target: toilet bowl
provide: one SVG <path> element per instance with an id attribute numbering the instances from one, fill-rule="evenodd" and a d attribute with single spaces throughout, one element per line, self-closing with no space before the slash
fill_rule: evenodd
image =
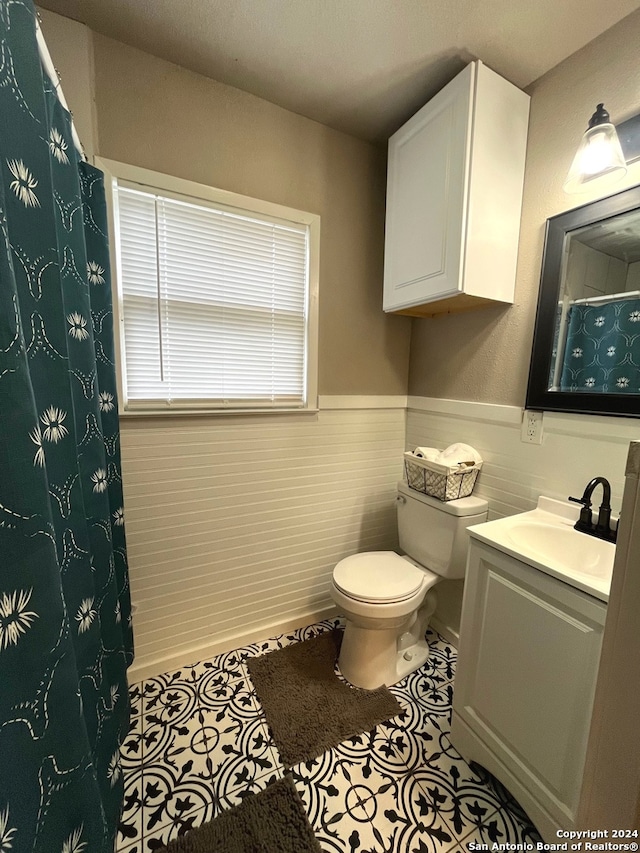
<path id="1" fill-rule="evenodd" d="M 345 679 L 355 686 L 372 689 L 384 684 L 394 684 L 426 662 L 430 653 L 425 634 L 437 602 L 434 588 L 441 579 L 463 577 L 465 573 L 467 541 L 466 527 L 486 520 L 487 502 L 475 497 L 443 502 L 412 490 L 403 482 L 399 482 L 397 500 L 399 541 L 404 554 L 388 551 L 363 552 L 344 558 L 334 568 L 331 587 L 332 598 L 347 622 L 339 659 L 340 670 Z"/>

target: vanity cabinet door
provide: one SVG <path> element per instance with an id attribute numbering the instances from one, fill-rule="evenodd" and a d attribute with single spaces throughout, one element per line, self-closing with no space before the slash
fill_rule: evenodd
<path id="1" fill-rule="evenodd" d="M 419 316 L 469 309 L 492 301 L 513 302 L 528 122 L 529 96 L 478 61 L 471 63 L 389 139 L 383 310 Z"/>
<path id="2" fill-rule="evenodd" d="M 482 764 L 508 787 L 549 842 L 554 840 L 555 829 L 572 827 L 579 798 L 600 653 L 606 605 L 576 589 L 490 547 L 472 540 L 466 577 L 452 727 L 452 741 L 465 757 Z"/>

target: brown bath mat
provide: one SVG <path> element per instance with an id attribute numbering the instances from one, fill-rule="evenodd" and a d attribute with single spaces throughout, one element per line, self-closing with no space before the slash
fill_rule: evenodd
<path id="1" fill-rule="evenodd" d="M 328 749 L 353 736 L 372 729 L 376 725 L 400 713 L 401 706 L 385 686 L 372 691 L 350 687 L 335 677 L 334 668 L 343 632 L 333 631 L 245 661 L 264 711 L 283 764 L 288 767 L 313 759 Z"/>
<path id="2" fill-rule="evenodd" d="M 250 795 L 239 805 L 224 812 L 212 821 L 191 831 L 171 842 L 156 853 L 276 853 L 322 853 L 308 820 L 303 805 L 290 777 L 286 777 L 269 786 L 256 795 Z"/>

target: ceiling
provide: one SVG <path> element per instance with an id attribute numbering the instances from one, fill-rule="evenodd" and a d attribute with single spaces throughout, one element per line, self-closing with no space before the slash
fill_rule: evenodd
<path id="1" fill-rule="evenodd" d="M 637 209 L 610 218 L 604 221 L 583 228 L 571 233 L 571 237 L 595 250 L 621 260 L 627 264 L 635 263 L 640 261 L 640 215 Z"/>
<path id="2" fill-rule="evenodd" d="M 87 24 L 91 29 L 343 131 L 374 142 L 386 139 L 471 59 L 479 58 L 522 89 L 638 7 L 640 0 L 370 0 L 38 0 L 43 7 Z"/>

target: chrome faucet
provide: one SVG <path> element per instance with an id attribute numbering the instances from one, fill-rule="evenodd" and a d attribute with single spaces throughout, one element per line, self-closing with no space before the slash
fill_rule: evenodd
<path id="1" fill-rule="evenodd" d="M 611 542 L 616 542 L 617 530 L 612 530 L 610 521 L 611 513 L 610 501 L 611 497 L 611 487 L 609 481 L 603 477 L 599 476 L 592 479 L 587 485 L 581 498 L 569 497 L 568 500 L 581 504 L 580 516 L 574 527 L 577 530 Z M 603 488 L 603 498 L 598 513 L 598 520 L 594 526 L 592 518 L 591 499 L 595 489 L 600 483 Z"/>

